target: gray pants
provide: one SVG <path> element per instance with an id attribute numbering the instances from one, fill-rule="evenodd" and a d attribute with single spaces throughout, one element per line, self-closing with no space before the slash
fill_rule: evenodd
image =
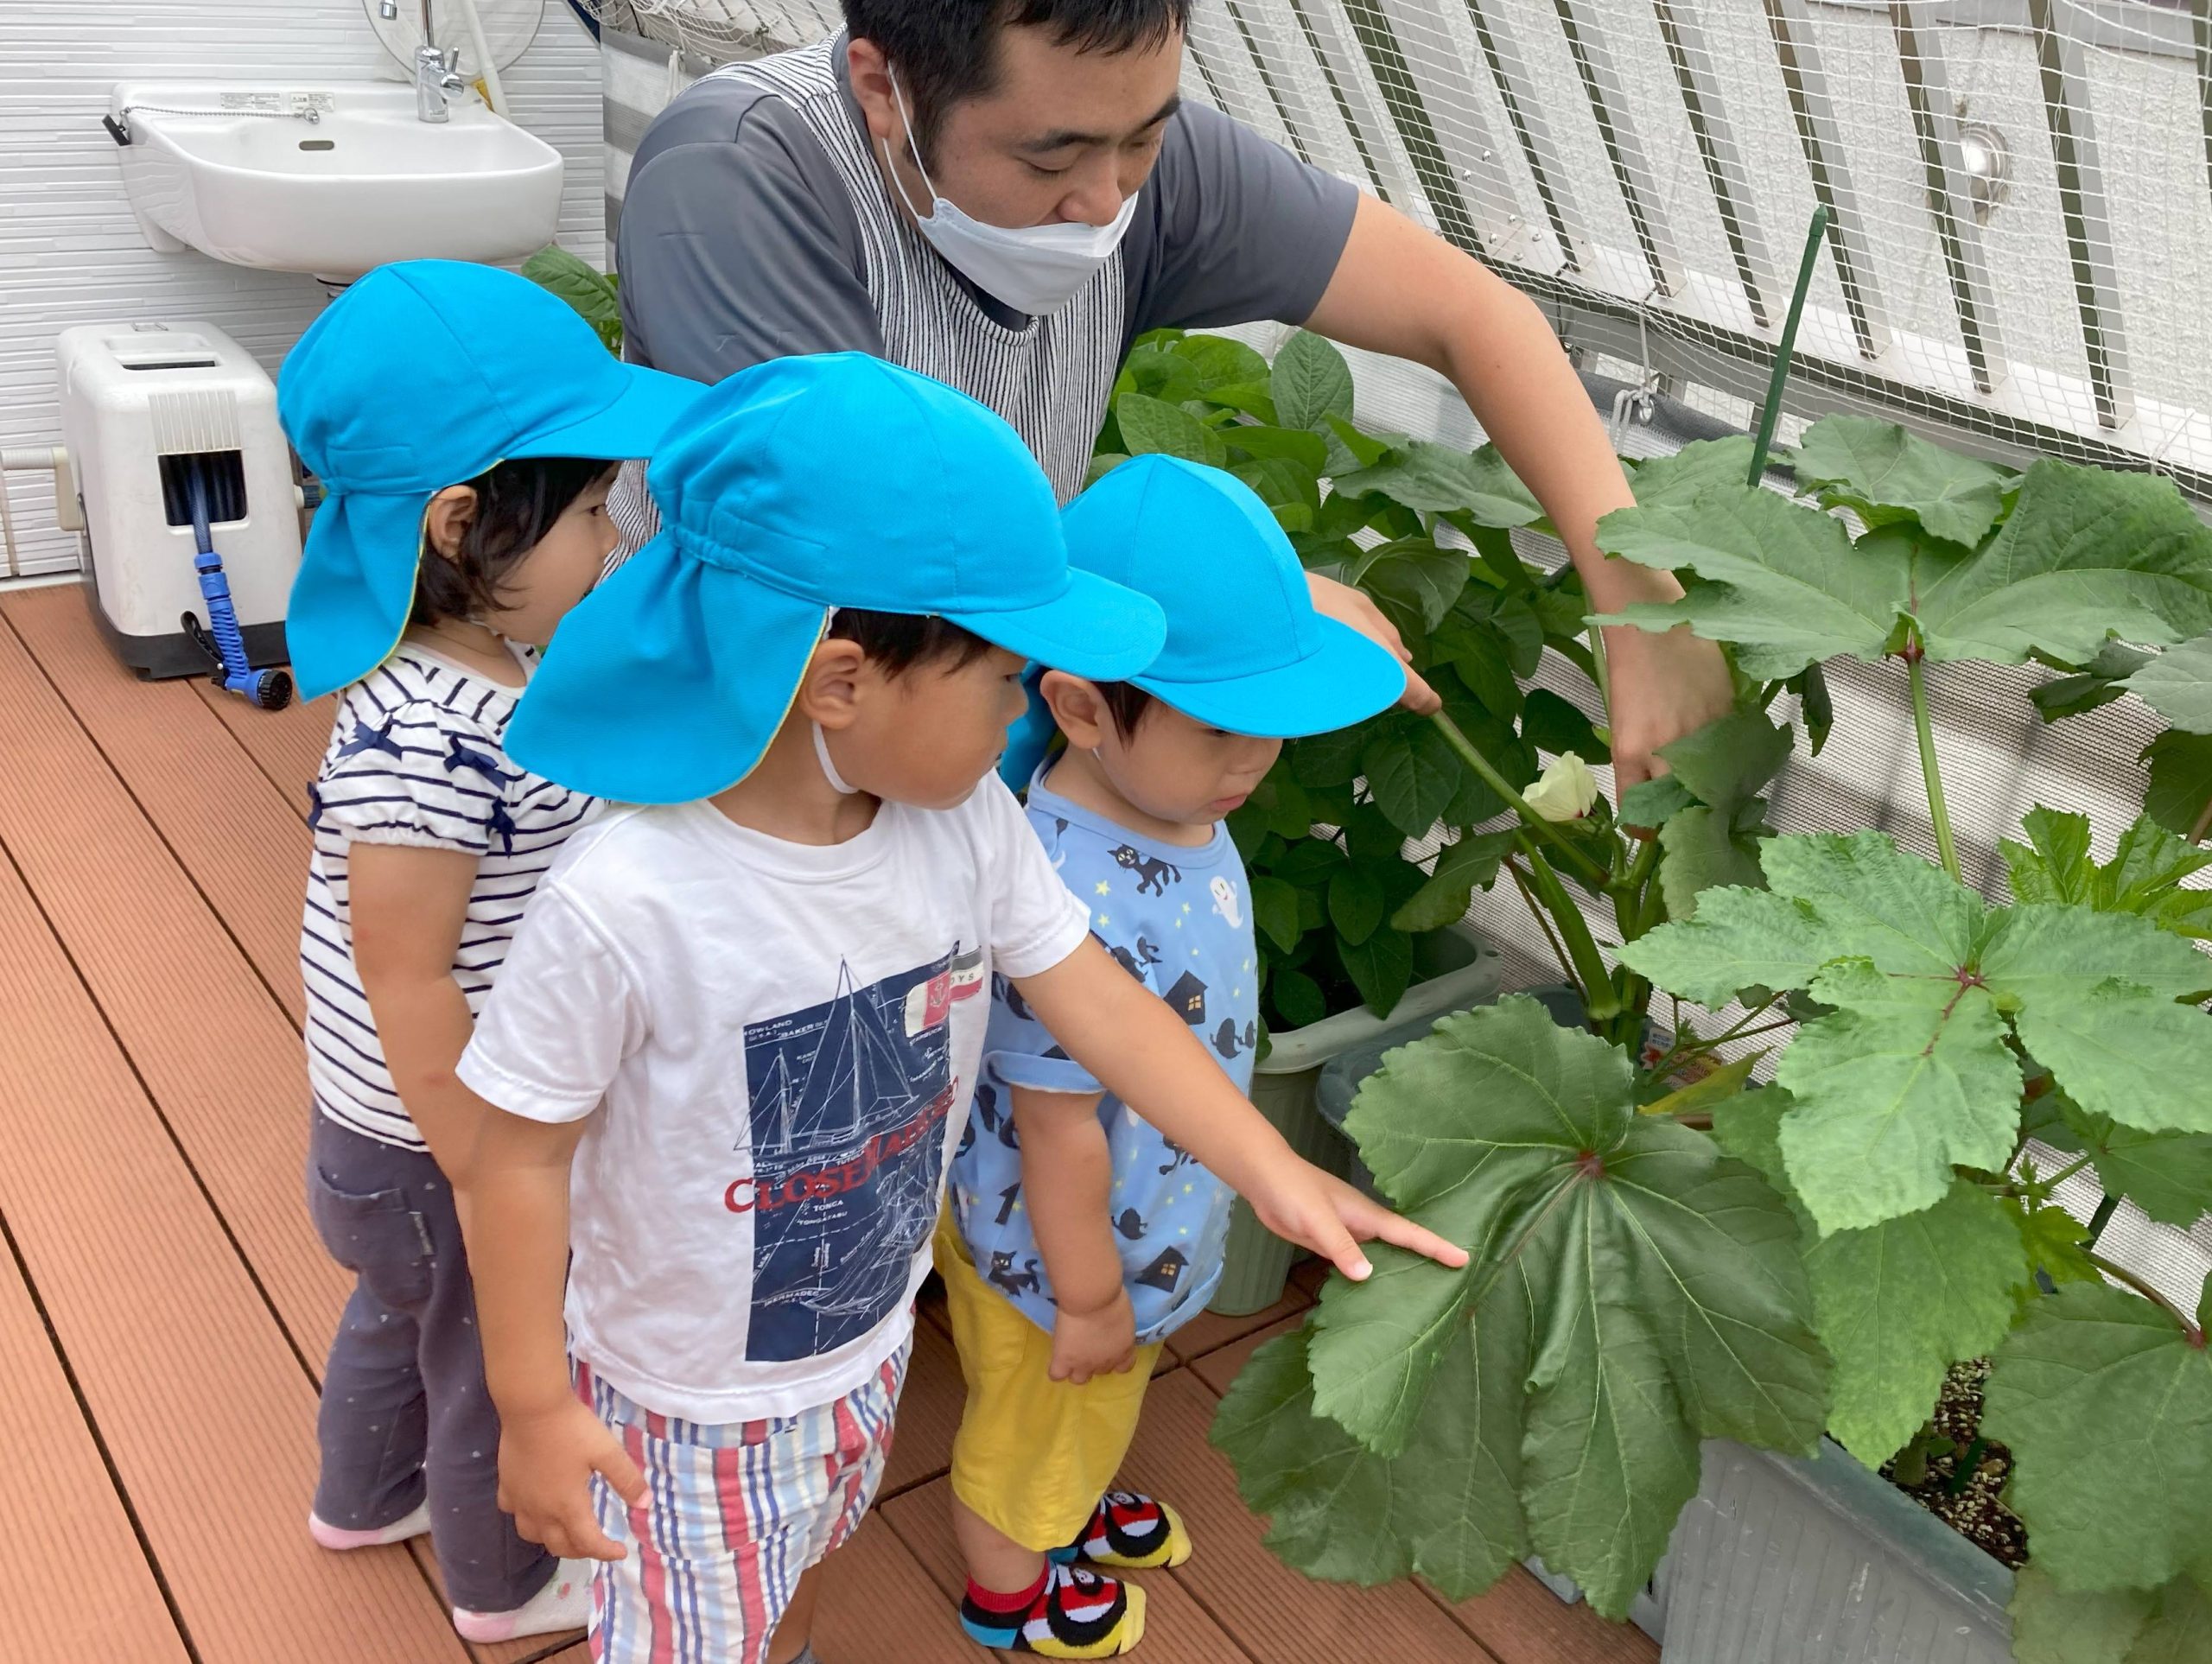
<path id="1" fill-rule="evenodd" d="M 485 1380 L 470 1278 L 450 1188 L 432 1158 L 364 1137 L 315 1112 L 306 1184 L 310 1216 L 328 1252 L 356 1277 L 325 1370 L 318 1425 L 321 1465 L 314 1511 L 326 1523 L 347 1530 L 375 1530 L 404 1517 L 429 1498 L 434 1547 L 450 1602 L 467 1610 L 499 1613 L 523 1605 L 553 1578 L 558 1562 L 537 1545 L 523 1540 L 496 1502 L 499 1426 Z"/>

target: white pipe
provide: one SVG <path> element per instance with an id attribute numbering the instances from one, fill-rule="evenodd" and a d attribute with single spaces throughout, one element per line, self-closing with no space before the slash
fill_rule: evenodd
<path id="1" fill-rule="evenodd" d="M 0 473 L 0 548 L 4 549 L 7 578 L 12 579 L 20 575 L 20 565 L 10 499 L 11 488 L 3 473 Z"/>
<path id="2" fill-rule="evenodd" d="M 476 0 L 458 0 L 469 35 L 488 105 L 493 112 L 504 118 L 509 118 L 510 114 L 495 58 L 490 49 Z"/>
<path id="3" fill-rule="evenodd" d="M 4 552 L 6 579 L 16 579 L 22 575 L 9 485 L 4 477 L 9 471 L 51 472 L 60 479 L 68 469 L 67 452 L 62 447 L 0 448 L 0 550 Z M 56 489 L 57 519 L 68 530 L 67 521 L 60 515 L 60 490 Z"/>

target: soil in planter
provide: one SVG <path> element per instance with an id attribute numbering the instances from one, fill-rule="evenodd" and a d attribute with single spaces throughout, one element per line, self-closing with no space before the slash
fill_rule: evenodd
<path id="1" fill-rule="evenodd" d="M 2018 1569 L 2027 1559 L 2026 1531 L 2022 1522 L 2000 1500 L 2012 1463 L 2006 1446 L 1981 1439 L 1979 1431 L 1988 1362 L 1980 1358 L 1956 1363 L 1948 1373 L 1932 1418 L 1933 1439 L 1925 1432 L 1880 1471 L 1883 1476 L 1960 1534 L 2009 1567 Z"/>

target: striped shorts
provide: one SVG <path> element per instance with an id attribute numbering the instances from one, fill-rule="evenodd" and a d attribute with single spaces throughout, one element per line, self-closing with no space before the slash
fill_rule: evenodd
<path id="1" fill-rule="evenodd" d="M 598 1524 L 627 1553 L 624 1560 L 596 1566 L 590 1629 L 590 1656 L 607 1664 L 760 1664 L 800 1576 L 856 1530 L 871 1504 L 886 1468 L 896 1408 L 912 1343 L 844 1398 L 785 1417 L 721 1425 L 695 1423 L 647 1412 L 578 1363 L 576 1390 L 619 1437 L 646 1478 L 646 1500 L 632 1508 L 594 1477 L 593 1490 Z"/>

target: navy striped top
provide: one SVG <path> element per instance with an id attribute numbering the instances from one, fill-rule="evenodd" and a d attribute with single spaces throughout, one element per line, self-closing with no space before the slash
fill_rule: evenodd
<path id="1" fill-rule="evenodd" d="M 526 772 L 508 759 L 500 743 L 517 694 L 410 641 L 386 663 L 342 693 L 331 740 L 309 796 L 314 840 L 302 935 L 309 1080 L 318 1110 L 347 1128 L 383 1142 L 419 1151 L 426 1147 L 395 1090 L 353 958 L 348 853 L 356 842 L 454 849 L 478 856 L 478 870 L 452 972 L 475 1013 L 503 963 L 525 904 L 565 839 L 583 820 L 596 801 Z M 518 648 L 526 675 L 535 656 Z"/>

